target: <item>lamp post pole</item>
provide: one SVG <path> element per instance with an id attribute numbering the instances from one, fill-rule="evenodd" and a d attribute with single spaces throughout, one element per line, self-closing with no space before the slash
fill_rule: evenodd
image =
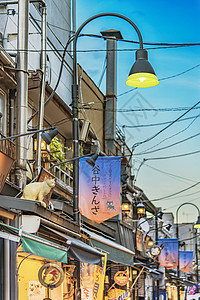
<path id="1" fill-rule="evenodd" d="M 188 202 L 184 202 L 186 203 L 183 203 L 177 208 L 176 213 L 176 236 L 178 240 L 179 238 L 179 234 L 178 217 L 178 213 L 181 207 L 185 205 L 190 205 L 194 206 L 197 210 L 198 212 L 198 216 L 200 216 L 200 210 L 198 206 L 193 203 Z M 196 275 L 197 285 L 198 283 L 198 254 L 197 249 L 198 251 L 197 246 L 197 237 L 196 235 L 195 244 L 195 252 L 197 268 Z M 179 250 L 178 252 L 178 258 L 177 273 L 177 277 L 181 276 L 180 275 L 179 264 Z M 181 286 L 177 285 L 177 296 L 178 300 L 180 300 L 180 287 Z M 179 247 L 179 243 L 178 241 L 178 245 Z"/>
<path id="2" fill-rule="evenodd" d="M 84 22 L 80 26 L 77 30 L 74 37 L 73 46 L 73 68 L 72 91 L 72 105 L 73 127 L 73 157 L 79 157 L 79 130 L 78 107 L 78 99 L 77 66 L 77 54 L 76 52 L 77 40 L 83 28 L 90 22 L 95 19 L 106 16 L 110 16 L 117 17 L 123 19 L 129 23 L 134 28 L 137 33 L 139 40 L 140 50 L 143 50 L 143 40 L 140 32 L 138 28 L 134 22 L 128 18 L 120 14 L 116 13 L 100 13 L 89 18 Z M 74 160 L 73 165 L 73 209 L 74 221 L 80 226 L 80 217 L 78 205 L 79 191 L 79 160 Z"/>
<path id="3" fill-rule="evenodd" d="M 156 210 L 155 219 L 155 235 L 156 245 L 158 245 L 158 218 L 157 213 L 158 213 Z M 159 300 L 159 280 L 160 279 L 156 280 L 156 297 L 157 295 L 156 299 Z M 157 264 L 157 269 L 159 269 L 159 264 Z M 158 263 L 158 256 L 156 259 Z"/>
<path id="4" fill-rule="evenodd" d="M 78 104 L 78 98 L 79 98 L 77 77 L 77 53 L 76 48 L 77 44 L 77 40 L 83 28 L 89 23 L 95 19 L 107 16 L 112 17 L 116 17 L 122 19 L 126 21 L 134 28 L 137 33 L 139 40 L 140 49 L 136 53 L 136 61 L 132 68 L 127 81 L 126 84 L 130 86 L 139 82 L 139 88 L 143 83 L 146 79 L 147 83 L 144 87 L 154 86 L 158 84 L 158 81 L 155 75 L 155 73 L 147 58 L 147 51 L 143 47 L 143 40 L 140 32 L 138 28 L 134 22 L 128 18 L 120 14 L 116 13 L 100 13 L 89 18 L 84 22 L 80 26 L 77 30 L 74 36 L 73 43 L 73 67 L 72 90 L 72 110 L 73 144 L 73 158 L 79 157 L 79 127 Z M 75 159 L 73 162 L 73 217 L 76 224 L 80 226 L 80 216 L 78 204 L 79 196 L 79 160 Z M 80 270 L 77 270 L 78 274 L 77 283 L 76 289 L 77 289 L 76 295 L 76 299 L 81 299 L 80 284 Z M 135 75 L 140 74 L 142 71 L 142 75 L 135 79 Z M 80 264 L 76 267 L 80 269 Z M 150 74 L 150 77 L 147 75 Z"/>
<path id="5" fill-rule="evenodd" d="M 102 13 L 93 16 L 82 23 L 82 24 L 77 30 L 74 37 L 73 48 L 73 68 L 72 91 L 72 111 L 73 121 L 72 119 L 73 127 L 73 157 L 78 157 L 79 155 L 79 130 L 78 107 L 78 94 L 77 71 L 77 63 L 76 50 L 77 40 L 82 29 L 90 22 L 95 19 L 102 17 L 108 16 L 112 17 L 117 17 L 123 19 L 132 25 L 136 31 L 139 37 L 140 49 L 143 49 L 143 43 L 142 36 L 137 26 L 131 20 L 124 16 L 116 13 Z M 73 207 L 74 221 L 78 224 L 80 225 L 80 217 L 78 205 L 79 189 L 79 160 L 74 160 L 73 167 L 74 178 L 73 181 Z"/>

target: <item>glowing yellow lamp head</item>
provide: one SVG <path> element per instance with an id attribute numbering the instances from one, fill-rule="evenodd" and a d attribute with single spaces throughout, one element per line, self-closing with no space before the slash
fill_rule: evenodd
<path id="1" fill-rule="evenodd" d="M 122 211 L 125 211 L 123 212 L 127 211 L 126 212 L 129 211 L 130 211 L 130 204 L 128 203 L 122 203 Z"/>
<path id="2" fill-rule="evenodd" d="M 149 62 L 148 59 L 148 54 L 146 50 L 144 49 L 140 49 L 136 51 L 136 61 L 133 65 L 130 72 L 127 80 L 126 83 L 128 86 L 140 88 L 151 87 L 157 85 L 159 82 L 156 76 L 153 68 Z"/>
<path id="3" fill-rule="evenodd" d="M 200 216 L 198 216 L 198 219 L 195 225 L 194 226 L 195 229 L 199 229 L 200 227 Z"/>
<path id="4" fill-rule="evenodd" d="M 139 203 L 138 205 L 137 203 L 137 214 L 140 216 L 145 215 L 145 208 L 143 203 Z"/>
<path id="5" fill-rule="evenodd" d="M 148 246 L 151 247 L 155 244 L 154 243 L 151 239 L 148 243 Z"/>

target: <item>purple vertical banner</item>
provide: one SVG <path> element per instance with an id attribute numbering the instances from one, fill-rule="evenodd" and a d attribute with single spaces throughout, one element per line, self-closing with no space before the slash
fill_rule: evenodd
<path id="1" fill-rule="evenodd" d="M 102 156 L 104 157 L 99 157 L 96 161 L 95 167 L 90 166 L 86 161 L 87 158 L 81 158 L 79 161 L 79 210 L 81 214 L 89 219 L 94 221 L 100 223 L 117 215 L 120 213 L 120 196 L 121 174 L 121 157 L 115 156 L 116 157 L 111 157 Z"/>
<path id="2" fill-rule="evenodd" d="M 164 245 L 164 246 L 159 256 L 159 260 L 160 266 L 164 266 L 165 268 L 170 269 L 175 267 L 178 266 L 178 239 L 176 238 L 167 238 L 163 239 L 158 239 L 158 244 L 159 246 Z"/>
<path id="3" fill-rule="evenodd" d="M 179 251 L 179 269 L 184 272 L 186 273 L 192 271 L 193 267 L 193 251 Z"/>

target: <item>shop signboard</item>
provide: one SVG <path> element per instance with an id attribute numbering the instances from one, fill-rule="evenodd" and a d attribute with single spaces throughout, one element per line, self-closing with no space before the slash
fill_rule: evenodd
<path id="1" fill-rule="evenodd" d="M 158 239 L 158 246 L 162 246 L 163 248 L 159 256 L 159 260 L 160 266 L 162 266 L 168 269 L 173 269 L 171 268 L 177 267 L 178 263 L 178 239 L 176 238 L 166 238 L 162 239 Z"/>
<path id="2" fill-rule="evenodd" d="M 28 292 L 28 294 L 29 300 L 40 300 L 45 298 L 45 287 L 38 281 L 29 281 Z"/>
<path id="3" fill-rule="evenodd" d="M 7 155 L 0 151 L 0 191 L 1 191 L 5 183 L 5 181 L 10 170 L 13 164 L 14 160 L 15 159 L 13 159 Z"/>
<path id="4" fill-rule="evenodd" d="M 121 286 L 123 286 L 127 284 L 129 280 L 129 278 L 128 274 L 124 271 L 119 271 L 115 274 L 114 279 L 115 283 Z"/>
<path id="5" fill-rule="evenodd" d="M 46 263 L 39 269 L 38 274 L 38 278 L 40 282 L 44 287 L 48 288 L 53 289 L 61 285 L 64 279 L 64 274 L 63 270 L 58 264 L 52 263 Z"/>
<path id="6" fill-rule="evenodd" d="M 102 300 L 103 298 L 104 285 L 104 281 L 106 269 L 107 258 L 107 254 L 104 254 L 104 256 L 102 259 L 102 266 L 89 264 L 87 263 L 82 263 L 81 261 L 81 299 L 84 300 Z"/>
<path id="7" fill-rule="evenodd" d="M 141 252 L 143 251 L 143 244 L 142 246 L 143 242 L 143 234 L 141 230 L 137 229 L 136 236 L 136 242 L 137 250 Z"/>
<path id="8" fill-rule="evenodd" d="M 188 300 L 199 300 L 200 298 L 200 293 L 196 293 L 195 295 L 187 295 L 185 299 Z"/>
<path id="9" fill-rule="evenodd" d="M 200 293 L 197 293 L 198 289 L 198 284 L 193 284 L 193 286 L 187 286 L 186 288 L 185 295 L 185 299 L 188 300 L 199 300 L 200 296 Z"/>
<path id="10" fill-rule="evenodd" d="M 120 195 L 121 173 L 121 157 L 107 157 L 99 157 L 98 158 L 94 167 L 90 166 L 86 161 L 86 157 L 80 159 L 79 164 L 79 209 L 81 214 L 89 219 L 94 221 L 100 223 L 117 215 L 120 214 Z"/>
<path id="11" fill-rule="evenodd" d="M 130 296 L 130 292 L 126 290 L 123 290 L 115 288 L 108 291 L 108 300 L 124 300 L 129 298 Z"/>
<path id="12" fill-rule="evenodd" d="M 193 267 L 193 251 L 179 251 L 179 269 L 184 272 L 186 273 L 192 271 Z"/>

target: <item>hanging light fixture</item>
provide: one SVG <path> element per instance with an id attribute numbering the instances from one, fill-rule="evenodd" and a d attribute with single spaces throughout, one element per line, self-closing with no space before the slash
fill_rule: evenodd
<path id="1" fill-rule="evenodd" d="M 152 239 L 150 239 L 148 243 L 148 246 L 151 247 L 155 244 L 154 243 Z"/>
<path id="2" fill-rule="evenodd" d="M 160 219 L 162 219 L 163 213 L 163 211 L 162 213 L 161 211 L 157 213 L 157 217 Z"/>
<path id="3" fill-rule="evenodd" d="M 49 132 L 43 132 L 41 135 L 42 139 L 49 145 L 54 137 L 58 134 L 58 129 L 56 128 L 51 131 Z"/>
<path id="4" fill-rule="evenodd" d="M 95 163 L 99 155 L 98 153 L 94 153 L 94 154 L 86 159 L 86 162 L 93 167 L 95 166 Z"/>
<path id="5" fill-rule="evenodd" d="M 130 213 L 131 211 L 131 204 L 126 195 L 126 193 L 122 195 L 122 202 L 121 207 L 123 215 L 124 214 Z"/>
<path id="6" fill-rule="evenodd" d="M 194 226 L 195 229 L 199 229 L 200 227 L 200 217 L 199 215 L 196 223 Z"/>
<path id="7" fill-rule="evenodd" d="M 145 208 L 143 203 L 139 203 L 138 205 L 137 203 L 137 214 L 139 218 L 143 217 L 145 214 Z"/>
<path id="8" fill-rule="evenodd" d="M 146 50 L 144 49 L 140 49 L 136 51 L 136 60 L 132 67 L 127 80 L 126 85 L 133 87 L 142 88 L 155 86 L 159 84 L 159 82 L 156 76 L 153 68 L 148 60 L 148 54 Z"/>
<path id="9" fill-rule="evenodd" d="M 169 224 L 164 227 L 169 231 L 170 231 L 170 230 L 172 226 L 173 225 Z"/>

